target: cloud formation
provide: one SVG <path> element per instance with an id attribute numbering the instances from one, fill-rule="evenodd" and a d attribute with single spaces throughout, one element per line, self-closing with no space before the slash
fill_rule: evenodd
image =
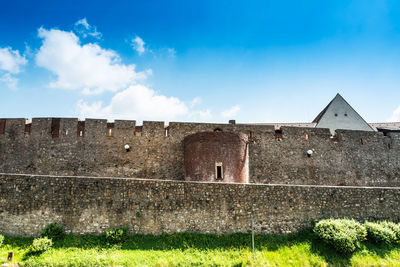
<path id="1" fill-rule="evenodd" d="M 387 121 L 390 122 L 399 122 L 400 120 L 400 105 L 398 108 L 394 110 L 391 116 Z"/>
<path id="2" fill-rule="evenodd" d="M 102 35 L 99 31 L 98 33 L 96 26 L 92 26 L 88 23 L 86 18 L 85 18 L 78 20 L 74 25 L 75 31 L 80 34 L 85 38 L 89 35 L 90 36 L 99 39 L 103 36 Z"/>
<path id="3" fill-rule="evenodd" d="M 10 46 L 5 48 L 0 48 L 0 82 L 5 83 L 8 87 L 12 89 L 16 89 L 18 80 L 14 75 L 21 72 L 21 67 L 27 64 L 27 60 L 26 60 L 25 56 L 21 56 L 18 50 L 13 50 Z"/>
<path id="4" fill-rule="evenodd" d="M 146 50 L 145 46 L 144 48 L 145 43 L 141 37 L 137 36 L 133 39 L 132 40 L 132 46 L 135 51 L 136 49 L 136 52 L 140 55 L 142 55 Z"/>
<path id="5" fill-rule="evenodd" d="M 240 106 L 238 105 L 236 105 L 234 106 L 229 109 L 222 112 L 221 111 L 221 116 L 225 118 L 231 118 L 237 115 L 237 114 L 240 110 Z"/>
<path id="6" fill-rule="evenodd" d="M 140 118 L 148 120 L 172 120 L 178 117 L 188 114 L 189 110 L 185 103 L 174 97 L 168 97 L 158 94 L 154 90 L 142 85 L 133 85 L 113 96 L 109 105 L 103 106 L 102 102 L 97 102 L 90 104 L 82 100 L 79 101 L 77 107 L 82 118 L 83 117 L 103 117 L 111 119 L 119 118 L 120 119 L 140 119 Z"/>
<path id="7" fill-rule="evenodd" d="M 81 98 L 76 105 L 77 112 L 81 118 L 90 117 L 116 119 L 174 120 L 179 119 L 203 120 L 211 117 L 211 111 L 195 110 L 194 106 L 198 104 L 201 99 L 195 98 L 189 105 L 175 97 L 163 95 L 141 83 L 153 72 L 149 70 L 137 73 L 133 64 L 129 65 L 123 64 L 119 54 L 112 50 L 103 48 L 96 43 L 81 44 L 79 37 L 73 33 L 55 29 L 48 30 L 40 28 L 37 35 L 42 39 L 42 44 L 35 56 L 36 64 L 48 70 L 55 75 L 56 79 L 49 84 L 53 88 L 78 90 L 85 94 L 101 94 L 108 91 L 115 92 L 110 101 L 105 105 L 103 101 L 91 102 Z M 145 49 L 143 40 L 137 37 L 138 51 L 143 53 Z M 86 20 L 81 20 L 78 24 L 85 28 L 90 28 Z"/>
<path id="8" fill-rule="evenodd" d="M 41 27 L 38 32 L 38 35 L 43 41 L 39 51 L 36 55 L 36 64 L 50 71 L 57 76 L 57 80 L 51 83 L 50 86 L 55 88 L 70 89 L 79 89 L 85 94 L 100 93 L 107 91 L 116 92 L 146 78 L 147 72 L 136 72 L 134 64 L 128 65 L 122 64 L 119 55 L 112 50 L 101 48 L 97 43 L 89 43 L 82 46 L 78 37 L 73 33 L 55 29 L 47 30 Z"/>

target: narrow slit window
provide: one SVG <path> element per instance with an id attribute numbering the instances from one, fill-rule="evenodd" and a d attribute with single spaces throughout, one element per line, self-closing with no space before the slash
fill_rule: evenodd
<path id="1" fill-rule="evenodd" d="M 135 129 L 135 136 L 142 136 L 142 126 L 136 126 Z"/>
<path id="2" fill-rule="evenodd" d="M 52 118 L 51 128 L 51 132 L 52 138 L 57 138 L 59 137 L 60 129 L 60 118 Z"/>
<path id="3" fill-rule="evenodd" d="M 283 133 L 281 129 L 277 129 L 276 131 L 275 129 L 275 139 L 279 141 L 282 140 L 283 136 Z"/>
<path id="4" fill-rule="evenodd" d="M 221 180 L 225 179 L 223 177 L 223 167 L 222 162 L 216 162 L 215 164 L 216 180 Z"/>
<path id="5" fill-rule="evenodd" d="M 85 121 L 78 121 L 78 125 L 77 129 L 78 127 L 77 131 L 78 137 L 84 137 L 85 133 Z"/>
<path id="6" fill-rule="evenodd" d="M 25 130 L 24 134 L 25 136 L 29 136 L 30 135 L 31 127 L 31 123 L 27 123 L 26 125 L 25 123 Z"/>
<path id="7" fill-rule="evenodd" d="M 115 127 L 114 123 L 107 123 L 107 131 L 106 136 L 111 137 L 115 136 L 114 135 L 114 125 Z"/>

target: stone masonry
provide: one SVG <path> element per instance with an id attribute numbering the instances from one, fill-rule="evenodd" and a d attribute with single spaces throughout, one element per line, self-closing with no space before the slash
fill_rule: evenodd
<path id="1" fill-rule="evenodd" d="M 400 188 L 316 186 L 214 183 L 118 178 L 82 177 L 67 177 L 0 174 L 0 232 L 9 234 L 30 236 L 37 235 L 44 226 L 51 222 L 58 222 L 65 226 L 66 230 L 75 234 L 100 233 L 111 227 L 128 226 L 133 233 L 156 234 L 187 231 L 191 232 L 218 233 L 250 232 L 250 217 L 254 216 L 256 233 L 285 233 L 292 232 L 311 225 L 311 219 L 351 217 L 360 220 L 387 220 L 398 221 L 400 214 Z"/>
<path id="2" fill-rule="evenodd" d="M 108 124 L 106 120 L 87 119 L 84 123 L 74 119 L 34 118 L 31 124 L 25 124 L 25 119 L 0 119 L 0 125 L 4 125 L 0 130 L 0 173 L 15 173 L 55 175 L 124 177 L 169 180 L 184 180 L 184 149 L 183 140 L 187 136 L 198 132 L 220 130 L 249 135 L 249 183 L 262 183 L 314 185 L 393 186 L 400 186 L 400 135 L 383 136 L 383 133 L 345 130 L 337 130 L 337 136 L 333 138 L 328 129 L 285 127 L 275 130 L 273 126 L 234 124 L 185 123 L 171 122 L 167 128 L 160 122 L 143 121 L 143 126 L 136 126 L 135 121 L 117 121 Z M 314 154 L 308 158 L 306 151 L 312 149 Z M 128 152 L 123 148 L 127 144 L 131 147 Z"/>

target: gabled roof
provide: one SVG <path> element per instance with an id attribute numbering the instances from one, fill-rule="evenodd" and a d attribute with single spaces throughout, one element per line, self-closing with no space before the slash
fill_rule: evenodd
<path id="1" fill-rule="evenodd" d="M 342 96 L 338 93 L 329 103 L 317 116 L 313 121 L 317 125 L 314 127 L 328 127 L 333 131 L 336 129 L 344 129 L 361 130 L 365 130 L 369 129 L 373 131 L 374 129 L 360 116 Z M 355 123 L 354 119 L 359 121 L 362 124 L 358 124 L 358 127 L 354 125 L 349 125 L 350 121 L 343 123 L 343 119 L 341 122 L 336 120 L 332 120 L 332 114 L 326 114 L 328 111 L 331 112 L 339 107 L 345 107 L 350 113 L 354 114 L 353 119 Z M 343 114 L 346 116 L 348 114 Z M 323 125 L 318 125 L 321 123 Z M 334 115 L 337 116 L 337 114 Z"/>
<path id="2" fill-rule="evenodd" d="M 317 116 L 312 122 L 313 123 L 318 123 L 321 118 L 325 113 L 326 111 L 329 107 L 330 106 L 334 99 L 332 99 L 329 103 Z M 337 95 L 341 96 L 338 94 L 337 94 Z"/>

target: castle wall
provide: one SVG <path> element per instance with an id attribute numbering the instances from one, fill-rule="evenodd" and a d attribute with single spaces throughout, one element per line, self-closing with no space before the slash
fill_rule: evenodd
<path id="1" fill-rule="evenodd" d="M 250 216 L 254 217 L 256 233 L 285 233 L 292 232 L 311 225 L 311 220 L 348 217 L 360 220 L 385 220 L 398 221 L 400 212 L 400 188 L 360 187 L 337 187 L 245 184 L 208 183 L 118 178 L 63 177 L 0 174 L 0 232 L 15 235 L 37 235 L 45 225 L 51 222 L 59 222 L 70 232 L 77 234 L 100 233 L 111 227 L 128 226 L 132 232 L 159 234 L 166 232 L 176 232 L 229 233 L 250 231 Z"/>
<path id="2" fill-rule="evenodd" d="M 151 179 L 167 179 L 184 180 L 184 156 L 183 139 L 188 135 L 203 131 L 214 131 L 217 127 L 225 131 L 249 134 L 249 178 L 251 183 L 303 184 L 314 185 L 400 186 L 400 140 L 398 135 L 383 136 L 382 133 L 372 132 L 337 130 L 337 138 L 332 138 L 328 129 L 289 127 L 281 127 L 280 132 L 275 132 L 274 126 L 234 124 L 183 123 L 171 122 L 166 129 L 163 122 L 144 121 L 142 126 L 137 126 L 135 121 L 123 121 L 117 120 L 112 125 L 105 120 L 88 119 L 82 123 L 73 118 L 62 118 L 58 120 L 50 118 L 34 118 L 31 124 L 25 124 L 25 119 L 0 119 L 0 172 L 54 175 L 73 175 L 119 177 L 133 177 Z M 310 149 L 314 150 L 312 156 L 308 157 L 306 151 Z M 124 147 L 127 143 L 131 148 L 128 153 Z"/>

